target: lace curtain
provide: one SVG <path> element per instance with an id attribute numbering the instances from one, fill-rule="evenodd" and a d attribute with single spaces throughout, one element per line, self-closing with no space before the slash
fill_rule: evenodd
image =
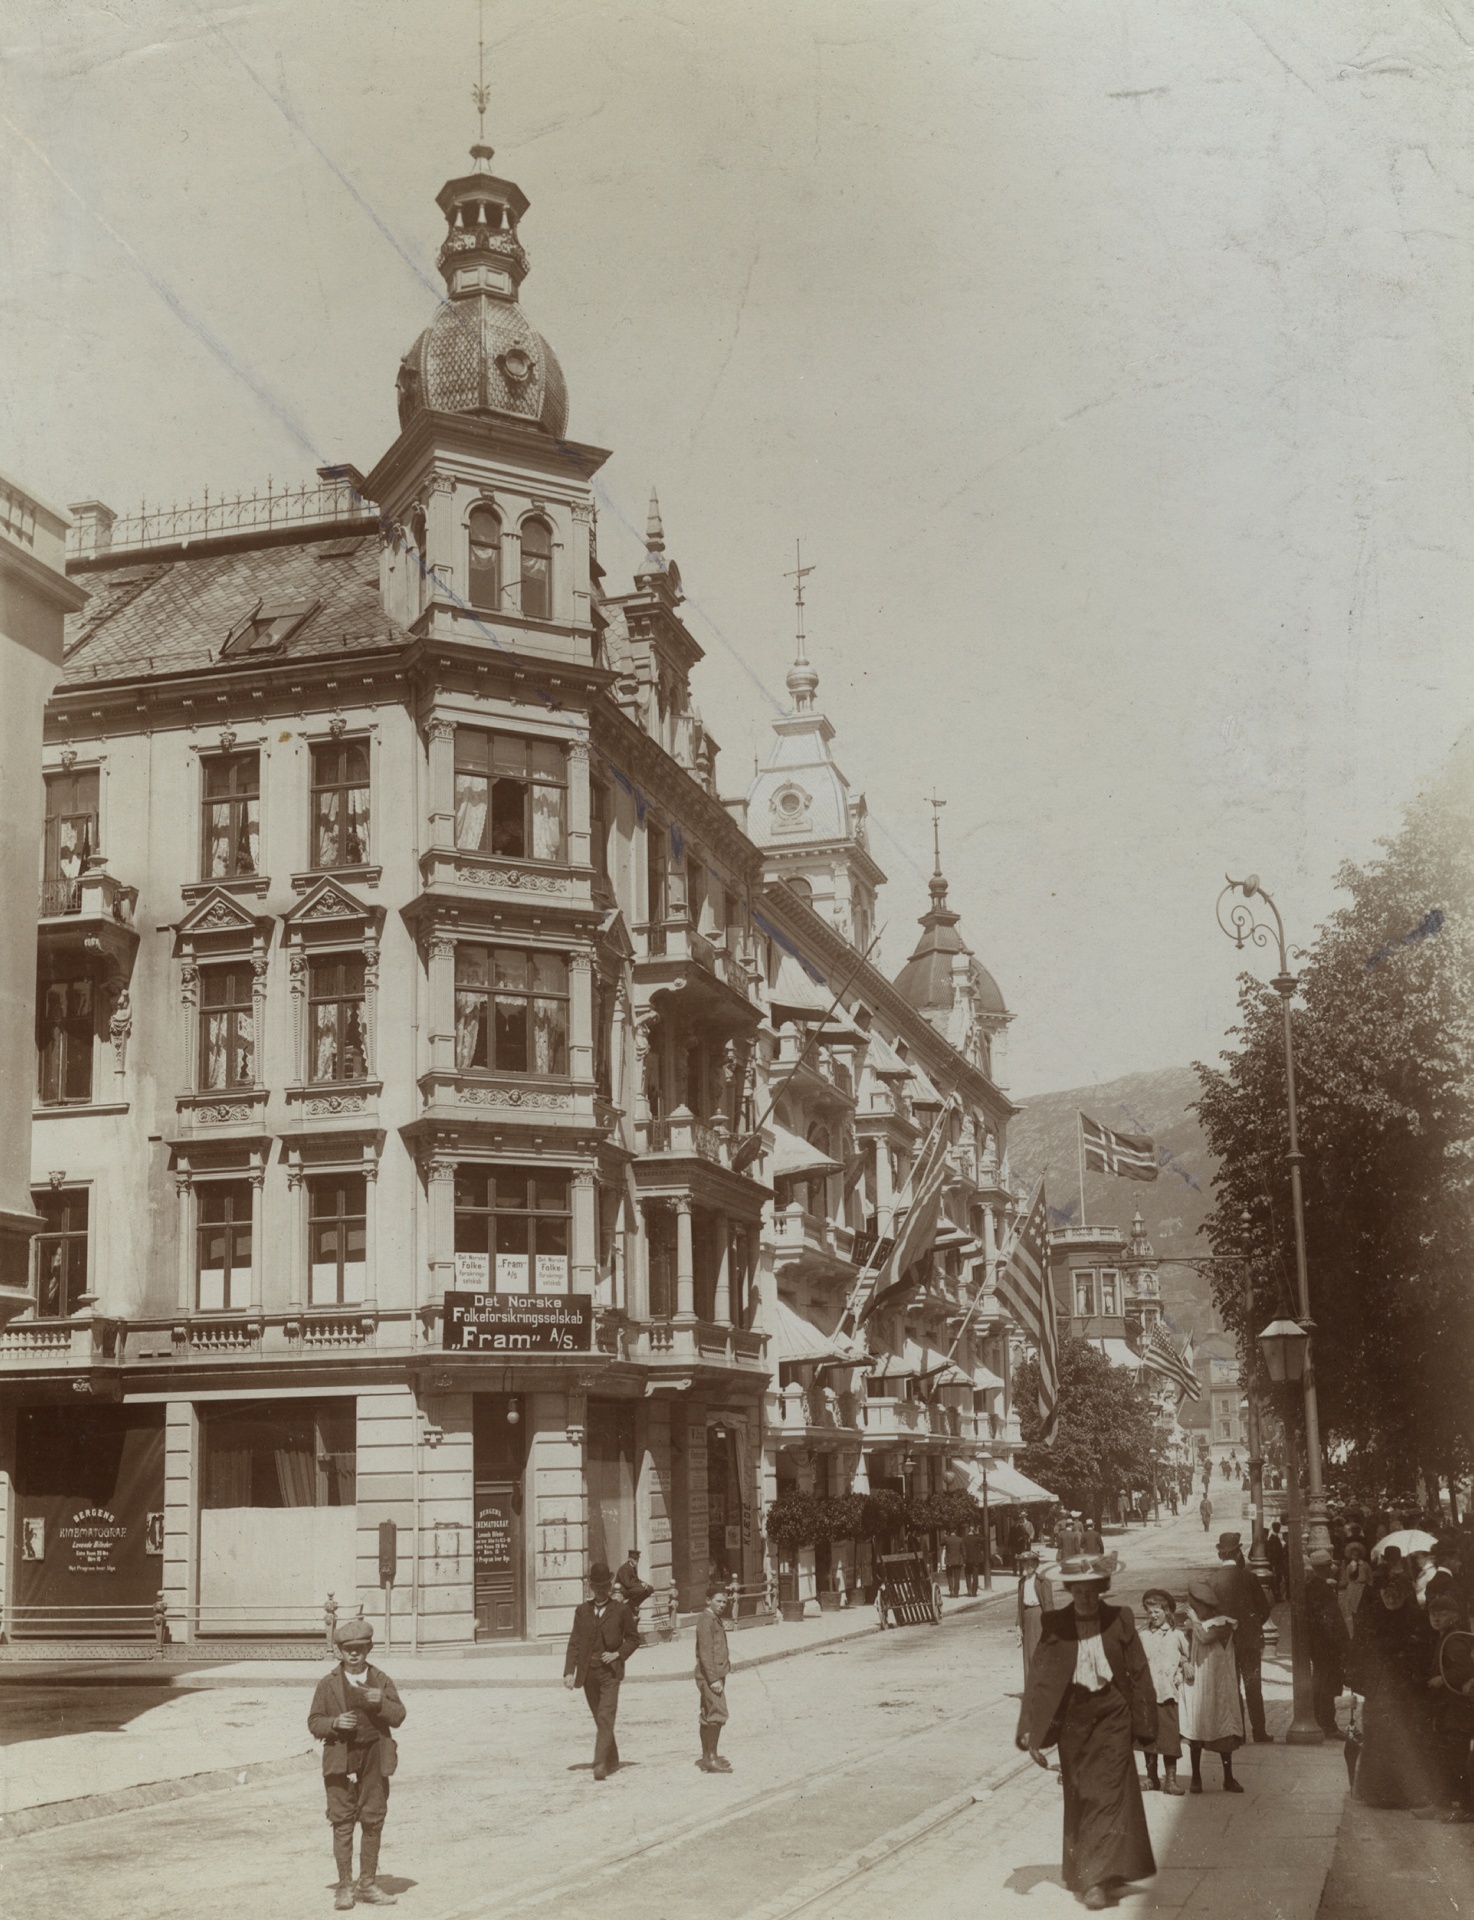
<path id="1" fill-rule="evenodd" d="M 486 997 L 479 993 L 458 991 L 456 995 L 456 1024 L 455 1033 L 457 1069 L 463 1071 L 473 1066 L 486 1066 Z"/>
<path id="2" fill-rule="evenodd" d="M 455 780 L 455 840 L 458 847 L 479 850 L 483 845 L 489 799 L 488 781 L 484 776 L 457 772 Z"/>
<path id="3" fill-rule="evenodd" d="M 555 862 L 563 857 L 563 788 L 535 783 L 532 789 L 532 827 L 533 837 L 532 858 Z"/>

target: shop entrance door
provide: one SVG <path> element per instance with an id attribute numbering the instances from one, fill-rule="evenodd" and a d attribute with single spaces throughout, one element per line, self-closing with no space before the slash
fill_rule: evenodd
<path id="1" fill-rule="evenodd" d="M 523 1537 L 523 1468 L 525 1452 L 519 1396 L 476 1395 L 474 1407 L 474 1599 L 477 1639 L 517 1638 L 523 1635 L 524 1542 Z"/>

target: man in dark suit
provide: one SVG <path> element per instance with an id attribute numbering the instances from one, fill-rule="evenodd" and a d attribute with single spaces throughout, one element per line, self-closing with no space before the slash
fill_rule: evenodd
<path id="1" fill-rule="evenodd" d="M 1132 1749 L 1156 1740 L 1157 1690 L 1129 1608 L 1105 1604 L 1112 1568 L 1102 1556 L 1081 1556 L 1062 1563 L 1055 1578 L 1071 1595 L 1071 1605 L 1044 1613 L 1040 1640 L 1029 1667 L 1015 1743 L 1046 1770 L 1045 1746 L 1058 1745 L 1064 1804 L 1063 1878 L 1088 1911 L 1109 1907 L 1115 1883 L 1143 1878 L 1156 1872 Z"/>
<path id="2" fill-rule="evenodd" d="M 612 1575 L 607 1563 L 600 1561 L 591 1566 L 589 1579 L 593 1597 L 577 1606 L 566 1652 L 564 1686 L 570 1690 L 581 1685 L 596 1725 L 593 1778 L 600 1782 L 619 1767 L 615 1730 L 620 1685 L 628 1658 L 640 1645 L 637 1621 L 625 1601 L 612 1597 Z"/>
<path id="3" fill-rule="evenodd" d="M 1104 1552 L 1104 1545 L 1097 1520 L 1093 1517 L 1086 1521 L 1081 1537 L 1081 1553 L 1086 1556 L 1101 1556 Z"/>
<path id="4" fill-rule="evenodd" d="M 1241 1534 L 1227 1531 L 1219 1536 L 1217 1550 L 1219 1559 L 1230 1570 L 1225 1584 L 1230 1594 L 1223 1610 L 1235 1620 L 1233 1643 L 1254 1743 L 1270 1743 L 1273 1738 L 1266 1729 L 1261 1670 L 1264 1641 L 1263 1624 L 1270 1611 L 1270 1603 L 1258 1579 L 1248 1570 L 1241 1548 Z"/>
<path id="5" fill-rule="evenodd" d="M 1071 1513 L 1065 1515 L 1056 1533 L 1056 1551 L 1061 1562 L 1077 1558 L 1082 1551 L 1080 1530 L 1076 1524 L 1077 1516 Z"/>

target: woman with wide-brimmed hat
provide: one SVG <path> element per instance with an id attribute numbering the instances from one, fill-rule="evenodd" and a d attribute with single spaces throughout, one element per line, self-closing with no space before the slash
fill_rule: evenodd
<path id="1" fill-rule="evenodd" d="M 1186 1607 L 1190 1654 L 1184 1669 L 1180 1708 L 1181 1737 L 1188 1743 L 1191 1767 L 1191 1794 L 1202 1794 L 1201 1759 L 1205 1748 L 1219 1753 L 1223 1767 L 1223 1791 L 1236 1794 L 1244 1790 L 1233 1774 L 1232 1754 L 1246 1739 L 1233 1637 L 1236 1620 L 1227 1610 L 1227 1574 L 1222 1570 L 1216 1574 L 1195 1576 L 1189 1584 Z"/>
<path id="2" fill-rule="evenodd" d="M 1107 1908 L 1117 1884 L 1150 1876 L 1156 1871 L 1133 1753 L 1134 1746 L 1147 1746 L 1157 1734 L 1156 1687 L 1129 1608 L 1106 1604 L 1113 1563 L 1103 1556 L 1080 1556 L 1063 1561 L 1052 1579 L 1069 1592 L 1071 1604 L 1044 1613 L 1040 1640 L 1029 1669 L 1016 1739 L 1039 1767 L 1049 1766 L 1043 1748 L 1057 1744 L 1064 1792 L 1063 1878 L 1088 1910 Z"/>
<path id="3" fill-rule="evenodd" d="M 1428 1685 L 1434 1637 L 1416 1603 L 1412 1582 L 1404 1571 L 1381 1572 L 1357 1613 L 1346 1678 L 1365 1704 L 1359 1717 L 1364 1741 L 1354 1783 L 1357 1800 L 1374 1807 L 1405 1808 L 1431 1804 L 1434 1798 L 1430 1753 L 1431 1724 Z"/>

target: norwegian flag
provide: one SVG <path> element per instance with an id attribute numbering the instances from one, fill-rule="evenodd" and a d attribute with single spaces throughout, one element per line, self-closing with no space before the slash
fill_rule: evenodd
<path id="1" fill-rule="evenodd" d="M 1201 1387 L 1193 1368 L 1191 1342 L 1181 1351 L 1174 1345 L 1159 1324 L 1154 1324 L 1144 1345 L 1141 1357 L 1142 1366 L 1166 1377 L 1179 1387 L 1182 1395 L 1195 1401 L 1201 1398 Z"/>
<path id="2" fill-rule="evenodd" d="M 1156 1181 L 1159 1171 L 1155 1143 L 1150 1137 L 1117 1132 L 1078 1112 L 1084 1169 L 1144 1182 Z"/>
<path id="3" fill-rule="evenodd" d="M 999 1301 L 1036 1350 L 1039 1370 L 1038 1408 L 1043 1425 L 1038 1439 L 1048 1446 L 1054 1437 L 1059 1407 L 1058 1345 L 1053 1295 L 1049 1274 L 1047 1211 L 1042 1177 L 1035 1186 L 996 1285 Z"/>

